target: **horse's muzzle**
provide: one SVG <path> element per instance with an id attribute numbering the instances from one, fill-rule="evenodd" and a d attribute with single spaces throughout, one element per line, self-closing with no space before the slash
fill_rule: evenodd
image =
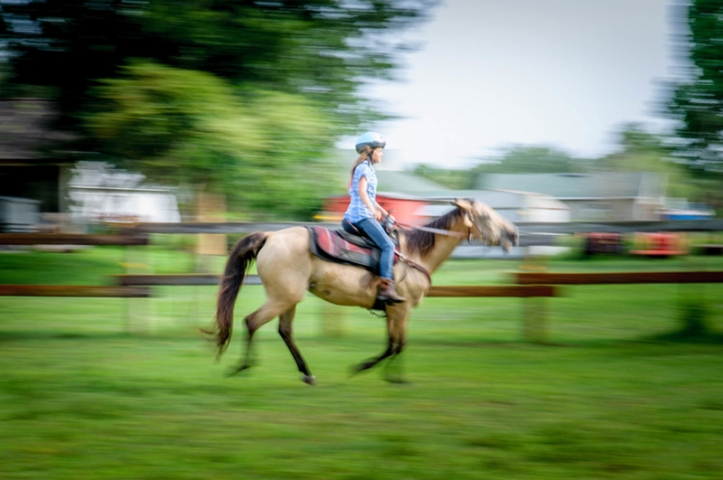
<path id="1" fill-rule="evenodd" d="M 500 244 L 505 251 L 505 252 L 509 252 L 512 246 L 516 246 L 519 245 L 519 234 L 516 228 L 512 230 L 505 230 L 502 235 L 500 240 Z"/>

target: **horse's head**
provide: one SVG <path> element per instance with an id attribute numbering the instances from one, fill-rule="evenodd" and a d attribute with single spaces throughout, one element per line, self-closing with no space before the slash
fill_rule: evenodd
<path id="1" fill-rule="evenodd" d="M 493 209 L 485 204 L 476 200 L 458 199 L 452 203 L 456 206 L 464 213 L 463 218 L 466 227 L 469 228 L 472 238 L 486 242 L 489 245 L 501 245 L 505 251 L 509 251 L 512 246 L 518 245 L 518 231 L 514 224 L 505 219 Z"/>

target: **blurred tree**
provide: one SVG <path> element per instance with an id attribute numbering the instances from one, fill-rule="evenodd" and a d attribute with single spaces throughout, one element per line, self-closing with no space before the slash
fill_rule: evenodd
<path id="1" fill-rule="evenodd" d="M 470 171 L 457 169 L 450 170 L 436 167 L 429 164 L 418 164 L 413 170 L 414 174 L 427 179 L 454 190 L 463 190 L 472 189 L 474 185 L 474 177 L 470 175 Z"/>
<path id="2" fill-rule="evenodd" d="M 640 124 L 629 124 L 624 126 L 619 135 L 620 151 L 597 160 L 594 164 L 595 169 L 620 172 L 651 172 L 665 175 L 667 179 L 666 196 L 700 200 L 698 196 L 702 191 L 684 166 L 674 161 L 671 147 L 667 145 L 664 137 L 647 132 Z"/>
<path id="3" fill-rule="evenodd" d="M 671 99 L 668 104 L 668 111 L 681 123 L 677 133 L 681 141 L 676 153 L 683 158 L 692 170 L 699 173 L 712 172 L 723 173 L 723 157 L 720 152 L 723 147 L 723 49 L 723 0 L 690 0 L 686 15 L 680 16 L 687 20 L 688 31 L 680 40 L 682 48 L 690 58 L 689 80 L 676 85 Z"/>
<path id="4" fill-rule="evenodd" d="M 575 159 L 563 151 L 553 148 L 538 146 L 520 146 L 511 147 L 505 151 L 499 161 L 483 163 L 478 166 L 479 173 L 556 173 L 579 172 L 584 170 L 586 166 L 583 160 Z"/>
<path id="5" fill-rule="evenodd" d="M 301 96 L 277 92 L 257 90 L 242 96 L 227 81 L 205 72 L 177 69 L 146 61 L 130 63 L 123 78 L 105 81 L 104 85 L 95 89 L 96 97 L 107 101 L 109 108 L 87 114 L 87 123 L 95 138 L 105 143 L 105 153 L 114 155 L 118 162 L 137 167 L 156 181 L 191 185 L 194 190 L 213 191 L 229 195 L 229 203 L 288 217 L 309 217 L 319 210 L 319 189 L 335 179 L 323 150 L 333 141 L 332 130 L 321 112 Z"/>
<path id="6" fill-rule="evenodd" d="M 249 208 L 264 205 L 260 194 L 240 191 L 246 186 L 269 188 L 266 205 L 289 215 L 280 204 L 288 200 L 295 214 L 313 209 L 307 202 L 317 201 L 327 190 L 324 151 L 332 147 L 336 136 L 356 131 L 360 124 L 383 116 L 361 97 L 358 89 L 366 80 L 391 77 L 398 53 L 407 47 L 396 33 L 422 19 L 437 0 L 361 0 L 353 2 L 342 0 L 211 0 L 134 2 L 125 0 L 0 0 L 0 42 L 7 44 L 12 72 L 3 89 L 17 95 L 41 85 L 60 104 L 59 126 L 75 132 L 80 140 L 74 151 L 98 152 L 134 163 L 152 176 L 193 181 L 219 191 L 231 192 Z"/>
<path id="7" fill-rule="evenodd" d="M 588 165 L 588 161 L 571 157 L 565 152 L 552 148 L 536 146 L 515 146 L 506 150 L 499 159 L 481 159 L 481 163 L 469 170 L 445 170 L 426 165 L 417 166 L 414 173 L 454 189 L 474 189 L 478 178 L 481 174 L 498 173 L 559 173 L 584 171 Z"/>

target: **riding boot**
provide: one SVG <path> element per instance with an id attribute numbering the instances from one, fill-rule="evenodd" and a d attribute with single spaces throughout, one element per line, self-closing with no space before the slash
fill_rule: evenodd
<path id="1" fill-rule="evenodd" d="M 380 289 L 378 295 L 378 299 L 383 302 L 388 303 L 398 303 L 406 301 L 406 299 L 398 294 L 395 290 L 395 286 L 394 281 L 390 279 L 382 278 L 380 284 Z"/>

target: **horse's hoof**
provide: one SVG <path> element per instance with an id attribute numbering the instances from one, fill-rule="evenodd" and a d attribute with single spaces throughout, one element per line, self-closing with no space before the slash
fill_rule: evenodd
<path id="1" fill-rule="evenodd" d="M 403 378 L 399 377 L 388 377 L 384 379 L 389 383 L 397 385 L 409 385 L 412 383 L 411 382 Z"/>
<path id="2" fill-rule="evenodd" d="M 378 363 L 375 361 L 367 361 L 351 367 L 351 376 L 353 376 L 362 372 L 370 369 L 376 365 Z"/>
<path id="3" fill-rule="evenodd" d="M 302 375 L 301 380 L 302 378 L 302 381 L 309 385 L 316 385 L 316 379 L 314 375 Z"/>
<path id="4" fill-rule="evenodd" d="M 234 368 L 229 369 L 225 377 L 229 377 L 234 376 L 245 370 L 250 369 L 251 365 L 244 364 Z"/>

